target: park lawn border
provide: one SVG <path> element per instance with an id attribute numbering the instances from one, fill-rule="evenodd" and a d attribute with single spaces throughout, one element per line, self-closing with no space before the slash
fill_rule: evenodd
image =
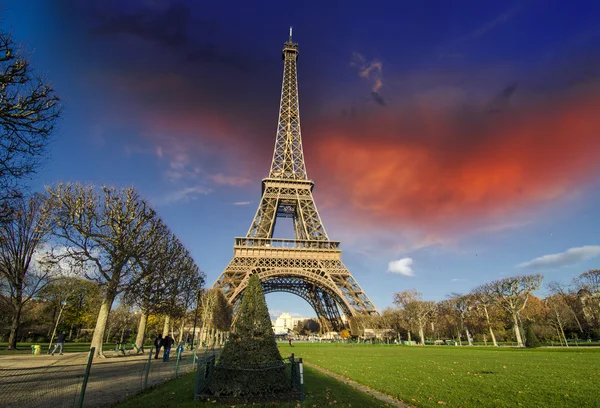
<path id="1" fill-rule="evenodd" d="M 361 408 L 398 407 L 398 405 L 386 403 L 378 399 L 373 395 L 362 391 L 321 371 L 317 368 L 305 367 L 304 373 L 306 398 L 304 402 L 296 401 L 284 404 L 279 403 L 253 404 L 235 404 L 236 407 L 250 406 L 255 407 L 323 407 L 327 406 Z M 117 408 L 156 408 L 168 406 L 175 406 L 183 408 L 229 407 L 233 404 L 221 404 L 212 401 L 202 402 L 193 400 L 195 370 L 176 379 L 172 379 L 162 384 L 147 390 L 113 406 Z"/>

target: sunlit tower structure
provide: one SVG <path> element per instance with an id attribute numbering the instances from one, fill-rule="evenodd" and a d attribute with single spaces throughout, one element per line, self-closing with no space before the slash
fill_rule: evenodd
<path id="1" fill-rule="evenodd" d="M 350 321 L 353 316 L 378 314 L 377 309 L 342 262 L 340 243 L 329 239 L 316 207 L 312 193 L 314 182 L 308 179 L 303 153 L 300 122 L 297 77 L 298 45 L 292 41 L 292 27 L 288 41 L 284 43 L 282 54 L 284 65 L 283 80 L 276 140 L 269 176 L 262 180 L 262 194 L 260 203 L 246 237 L 235 237 L 234 257 L 213 285 L 223 291 L 228 301 L 234 305 L 239 304 L 250 276 L 258 274 L 265 293 L 286 292 L 298 295 L 310 304 L 327 331 L 340 331 L 346 327 L 342 314 Z M 273 239 L 277 218 L 293 218 L 295 239 Z"/>

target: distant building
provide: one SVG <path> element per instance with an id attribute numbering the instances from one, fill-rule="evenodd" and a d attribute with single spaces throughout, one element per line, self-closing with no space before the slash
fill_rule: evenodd
<path id="1" fill-rule="evenodd" d="M 304 317 L 294 318 L 288 313 L 282 313 L 279 317 L 272 322 L 273 330 L 275 335 L 281 335 L 286 334 L 294 329 L 298 323 L 312 318 Z"/>

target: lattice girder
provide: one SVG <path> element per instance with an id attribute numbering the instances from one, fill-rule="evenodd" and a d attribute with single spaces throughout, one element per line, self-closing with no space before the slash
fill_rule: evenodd
<path id="1" fill-rule="evenodd" d="M 378 314 L 377 310 L 353 277 L 339 258 L 341 253 L 340 251 L 305 250 L 301 248 L 286 248 L 282 255 L 277 248 L 267 247 L 263 249 L 259 247 L 252 248 L 243 248 L 244 254 L 249 256 L 235 256 L 214 285 L 222 290 L 230 303 L 235 303 L 246 287 L 247 281 L 252 274 L 258 273 L 262 283 L 266 279 L 271 279 L 275 277 L 299 277 L 312 284 L 319 286 L 332 295 L 344 314 L 348 317 L 358 314 Z"/>
<path id="2" fill-rule="evenodd" d="M 283 51 L 284 66 L 277 134 L 270 174 L 270 178 L 279 178 L 297 180 L 306 180 L 307 178 L 303 153 L 301 135 L 296 66 L 298 54 L 297 44 L 293 43 L 291 40 L 285 43 Z"/>
<path id="3" fill-rule="evenodd" d="M 263 193 L 256 214 L 247 234 L 247 237 L 260 238 L 271 238 L 273 234 L 278 216 L 293 214 L 295 235 L 296 240 L 329 240 L 312 195 L 313 182 L 308 181 L 291 183 L 266 178 L 263 182 Z"/>
<path id="4" fill-rule="evenodd" d="M 269 177 L 262 180 L 262 195 L 256 213 L 245 238 L 236 238 L 233 258 L 213 286 L 221 289 L 229 302 L 236 306 L 241 298 L 251 275 L 258 274 L 266 293 L 273 291 L 282 291 L 296 294 L 307 301 L 313 308 L 324 326 L 339 331 L 343 326 L 340 311 L 349 318 L 358 314 L 378 314 L 377 310 L 342 262 L 339 242 L 330 241 L 318 212 L 312 193 L 314 183 L 307 178 L 301 137 L 296 68 L 299 47 L 292 40 L 290 30 L 290 37 L 283 50 L 284 70 L 276 140 Z M 273 239 L 277 218 L 293 218 L 295 239 Z"/>

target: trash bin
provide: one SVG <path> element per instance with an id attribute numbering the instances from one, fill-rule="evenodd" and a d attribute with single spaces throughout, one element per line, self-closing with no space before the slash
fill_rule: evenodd
<path id="1" fill-rule="evenodd" d="M 41 351 L 41 345 L 33 345 L 33 355 L 40 355 Z"/>

